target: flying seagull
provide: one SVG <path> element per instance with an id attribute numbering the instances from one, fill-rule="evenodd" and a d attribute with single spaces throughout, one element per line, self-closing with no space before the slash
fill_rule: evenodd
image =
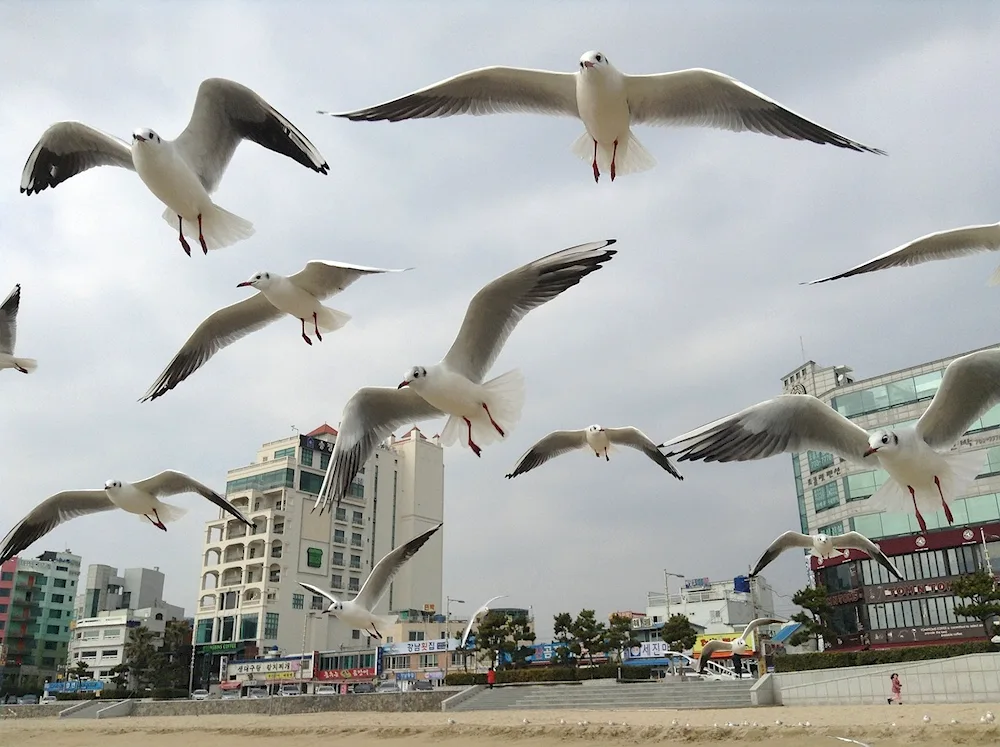
<path id="1" fill-rule="evenodd" d="M 467 114 L 478 115 L 524 111 L 581 118 L 586 130 L 571 148 L 580 158 L 591 161 L 595 183 L 603 169 L 609 169 L 612 182 L 617 175 L 648 170 L 656 162 L 631 131 L 632 124 L 667 126 L 701 126 L 740 132 L 745 131 L 884 155 L 883 151 L 856 142 L 812 122 L 738 80 L 709 69 L 692 69 L 654 75 L 626 75 L 617 70 L 602 51 L 588 51 L 580 58 L 577 72 L 571 73 L 498 66 L 482 68 L 457 75 L 394 100 L 368 108 L 342 113 L 322 111 L 318 113 L 358 121 L 396 121 Z"/>
<path id="2" fill-rule="evenodd" d="M 505 437 L 520 418 L 524 395 L 522 374 L 516 369 L 482 383 L 513 329 L 529 311 L 551 300 L 598 270 L 617 253 L 608 247 L 616 242 L 615 238 L 568 248 L 534 261 L 504 275 L 482 288 L 470 303 L 457 338 L 444 358 L 437 365 L 411 367 L 397 388 L 367 387 L 358 390 L 344 406 L 341 427 L 314 510 L 324 511 L 332 501 L 339 505 L 352 480 L 376 447 L 397 426 L 419 420 L 450 416 L 441 433 L 441 444 L 446 446 L 458 441 L 480 456 L 480 446 Z"/>
<path id="3" fill-rule="evenodd" d="M 666 457 L 659 451 L 657 446 L 641 431 L 634 427 L 608 428 L 595 424 L 585 429 L 577 430 L 558 430 L 550 433 L 533 445 L 520 459 L 512 472 L 505 476 L 509 479 L 529 471 L 560 455 L 576 449 L 590 448 L 599 459 L 602 455 L 609 462 L 609 451 L 614 451 L 614 445 L 622 445 L 641 451 L 675 478 L 683 481 L 683 478 Z"/>
<path id="4" fill-rule="evenodd" d="M 679 461 L 694 460 L 729 462 L 761 459 L 783 452 L 800 452 L 810 449 L 831 452 L 856 464 L 885 469 L 891 477 L 868 501 L 883 511 L 906 511 L 910 502 L 922 532 L 927 528 L 919 506 L 931 511 L 941 506 L 950 525 L 954 519 L 946 498 L 957 499 L 982 470 L 987 451 L 955 452 L 948 451 L 978 418 L 1000 401 L 1000 347 L 963 355 L 949 363 L 931 404 L 915 425 L 880 428 L 870 433 L 809 394 L 780 395 L 666 442 L 667 456 L 679 456 Z"/>
<path id="5" fill-rule="evenodd" d="M 348 314 L 322 305 L 320 301 L 341 292 L 364 275 L 405 271 L 375 268 L 312 259 L 299 272 L 287 277 L 268 271 L 259 272 L 236 287 L 255 287 L 260 293 L 216 311 L 201 323 L 140 401 L 149 401 L 161 396 L 191 375 L 221 349 L 262 328 L 286 314 L 299 319 L 302 326 L 302 337 L 309 346 L 313 344 L 306 331 L 307 322 L 311 324 L 318 340 L 322 341 L 321 331 L 333 331 L 345 325 L 352 318 Z"/>
<path id="6" fill-rule="evenodd" d="M 707 641 L 700 651 L 698 671 L 704 673 L 707 663 L 715 652 L 722 651 L 727 651 L 737 655 L 744 655 L 751 650 L 746 640 L 759 626 L 782 623 L 785 621 L 774 618 L 757 618 L 748 623 L 741 635 L 732 641 L 726 642 L 716 639 Z"/>
<path id="7" fill-rule="evenodd" d="M 144 517 L 160 530 L 167 531 L 166 523 L 178 520 L 186 513 L 186 509 L 160 502 L 161 497 L 185 493 L 196 493 L 207 499 L 249 527 L 254 525 L 223 497 L 187 475 L 173 470 L 166 470 L 148 478 L 132 483 L 120 480 L 108 480 L 103 490 L 74 490 L 57 493 L 39 504 L 11 530 L 0 544 L 0 564 L 4 563 L 67 520 L 89 514 L 118 509 Z"/>
<path id="8" fill-rule="evenodd" d="M 498 595 L 488 600 L 475 611 L 470 617 L 467 625 L 460 640 L 459 648 L 463 649 L 466 647 L 468 639 L 470 635 L 472 627 L 477 617 L 481 614 L 489 611 L 489 605 L 496 600 L 501 598 L 505 598 L 507 595 Z"/>
<path id="9" fill-rule="evenodd" d="M 197 238 L 204 253 L 233 244 L 254 234 L 252 223 L 215 205 L 209 195 L 216 189 L 236 149 L 243 140 L 249 140 L 326 175 L 330 167 L 316 148 L 294 125 L 256 93 L 241 84 L 221 78 L 211 78 L 201 82 L 190 121 L 184 131 L 172 142 L 149 128 L 135 129 L 130 144 L 76 121 L 58 122 L 47 129 L 29 155 L 21 177 L 20 192 L 30 195 L 54 186 L 94 166 L 116 166 L 134 170 L 154 195 L 167 206 L 162 218 L 177 228 L 180 243 L 189 257 L 192 251 L 185 237 Z"/>
<path id="10" fill-rule="evenodd" d="M 822 283 L 888 268 L 914 266 L 932 261 L 949 259 L 979 253 L 1000 250 L 1000 223 L 995 224 L 968 226 L 929 234 L 914 240 L 839 274 L 808 282 L 808 285 Z M 991 286 L 1000 285 L 1000 267 L 988 279 Z"/>
<path id="11" fill-rule="evenodd" d="M 388 553 L 377 563 L 353 600 L 344 601 L 316 586 L 303 582 L 299 582 L 300 586 L 315 594 L 326 598 L 331 603 L 324 613 L 332 614 L 353 629 L 363 630 L 369 635 L 382 640 L 379 626 L 384 630 L 396 622 L 397 615 L 384 616 L 376 615 L 373 611 L 388 590 L 392 580 L 406 561 L 410 559 L 444 524 L 440 523 L 429 530 L 419 535 Z"/>
<path id="12" fill-rule="evenodd" d="M 21 287 L 18 283 L 0 306 L 0 370 L 12 368 L 24 374 L 29 374 L 37 368 L 37 361 L 33 359 L 15 357 L 14 352 L 17 332 L 16 325 L 20 299 Z"/>
<path id="13" fill-rule="evenodd" d="M 783 552 L 791 548 L 809 548 L 811 556 L 824 559 L 836 557 L 845 554 L 839 551 L 845 549 L 855 549 L 864 552 L 881 565 L 893 576 L 899 580 L 903 578 L 890 560 L 875 543 L 860 533 L 853 531 L 838 535 L 828 535 L 824 533 L 808 535 L 792 531 L 787 531 L 778 537 L 765 551 L 758 561 L 750 575 L 754 577 Z"/>

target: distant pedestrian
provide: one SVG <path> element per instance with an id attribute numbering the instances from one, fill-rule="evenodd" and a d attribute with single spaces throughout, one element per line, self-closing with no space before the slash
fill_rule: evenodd
<path id="1" fill-rule="evenodd" d="M 902 699 L 901 694 L 902 686 L 899 677 L 897 673 L 893 673 L 890 678 L 891 682 L 892 697 L 886 699 L 890 706 L 894 701 L 898 704 L 902 705 Z"/>
<path id="2" fill-rule="evenodd" d="M 488 669 L 487 676 L 487 683 L 489 689 L 493 689 L 496 681 L 496 674 L 494 669 L 492 666 Z"/>
<path id="3" fill-rule="evenodd" d="M 742 665 L 742 656 L 733 652 L 732 657 L 734 673 L 738 678 L 742 679 L 743 672 Z"/>

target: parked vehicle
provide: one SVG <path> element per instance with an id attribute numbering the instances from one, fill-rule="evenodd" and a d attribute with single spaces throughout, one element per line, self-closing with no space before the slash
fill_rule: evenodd
<path id="1" fill-rule="evenodd" d="M 270 696 L 266 688 L 255 688 L 248 690 L 247 695 L 248 699 L 266 699 Z"/>
<path id="2" fill-rule="evenodd" d="M 48 704 L 57 702 L 57 696 L 50 694 L 44 694 L 39 700 L 39 704 Z"/>
<path id="3" fill-rule="evenodd" d="M 209 698 L 209 691 L 204 689 L 197 689 L 192 692 L 191 698 L 195 700 L 205 700 Z"/>
<path id="4" fill-rule="evenodd" d="M 18 699 L 18 703 L 21 705 L 27 705 L 38 704 L 38 696 L 33 694 L 27 694 Z"/>
<path id="5" fill-rule="evenodd" d="M 376 688 L 376 693 L 382 694 L 389 693 L 397 693 L 401 692 L 400 686 L 394 682 L 383 682 Z"/>
<path id="6" fill-rule="evenodd" d="M 315 688 L 314 693 L 316 695 L 337 695 L 339 692 L 339 688 L 335 685 L 326 684 L 324 685 L 320 685 Z"/>
<path id="7" fill-rule="evenodd" d="M 373 684 L 365 682 L 354 684 L 352 688 L 352 692 L 356 694 L 362 694 L 371 693 L 375 692 L 375 688 Z"/>
<path id="8" fill-rule="evenodd" d="M 241 699 L 241 692 L 238 688 L 233 690 L 227 690 L 222 692 L 220 698 L 222 700 L 234 700 Z"/>
<path id="9" fill-rule="evenodd" d="M 18 697 L 15 695 L 8 695 L 3 701 L 4 704 L 9 705 L 17 705 L 19 701 Z"/>
<path id="10" fill-rule="evenodd" d="M 414 682 L 412 689 L 417 690 L 429 691 L 433 689 L 433 685 L 430 681 L 422 680 Z"/>
<path id="11" fill-rule="evenodd" d="M 301 689 L 299 685 L 286 684 L 281 686 L 278 692 L 279 696 L 297 696 L 301 695 Z"/>

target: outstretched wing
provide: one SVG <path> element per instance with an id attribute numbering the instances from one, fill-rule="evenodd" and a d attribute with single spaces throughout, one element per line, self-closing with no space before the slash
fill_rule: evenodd
<path id="1" fill-rule="evenodd" d="M 440 523 L 396 548 L 383 557 L 376 565 L 353 601 L 371 611 L 388 590 L 390 583 L 406 561 L 410 559 L 444 524 Z"/>
<path id="2" fill-rule="evenodd" d="M 71 177 L 97 166 L 115 166 L 134 170 L 130 148 L 124 141 L 79 122 L 68 121 L 56 123 L 47 129 L 30 154 L 23 169 L 20 187 L 21 192 L 30 195 L 58 185 Z"/>
<path id="3" fill-rule="evenodd" d="M 254 526 L 244 515 L 223 497 L 203 484 L 183 473 L 172 470 L 165 470 L 149 478 L 133 483 L 136 488 L 156 497 L 160 497 L 185 493 L 197 493 L 248 526 Z"/>
<path id="4" fill-rule="evenodd" d="M 57 493 L 39 504 L 8 533 L 0 545 L 0 565 L 21 552 L 64 522 L 77 517 L 110 510 L 115 508 L 104 490 L 76 490 Z"/>
<path id="5" fill-rule="evenodd" d="M 952 447 L 974 422 L 1000 401 L 1000 348 L 993 348 L 968 354 L 952 361 L 946 369 L 941 383 L 930 405 L 917 422 L 916 432 L 931 448 L 946 449 Z"/>

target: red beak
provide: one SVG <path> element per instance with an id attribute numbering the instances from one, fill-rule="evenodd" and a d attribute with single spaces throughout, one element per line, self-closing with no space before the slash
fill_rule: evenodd
<path id="1" fill-rule="evenodd" d="M 589 61 L 584 61 L 583 65 L 587 68 L 593 68 L 595 67 L 594 63 L 593 63 Z"/>
<path id="2" fill-rule="evenodd" d="M 876 448 L 869 447 L 864 453 L 863 457 L 867 457 L 877 452 L 879 450 Z"/>
<path id="3" fill-rule="evenodd" d="M 397 388 L 398 389 L 400 389 L 409 385 L 409 382 L 404 380 L 404 381 L 399 384 Z"/>
<path id="4" fill-rule="evenodd" d="M 236 287 L 244 287 L 249 286 L 251 285 L 250 281 L 243 281 L 245 282 L 238 283 Z"/>

